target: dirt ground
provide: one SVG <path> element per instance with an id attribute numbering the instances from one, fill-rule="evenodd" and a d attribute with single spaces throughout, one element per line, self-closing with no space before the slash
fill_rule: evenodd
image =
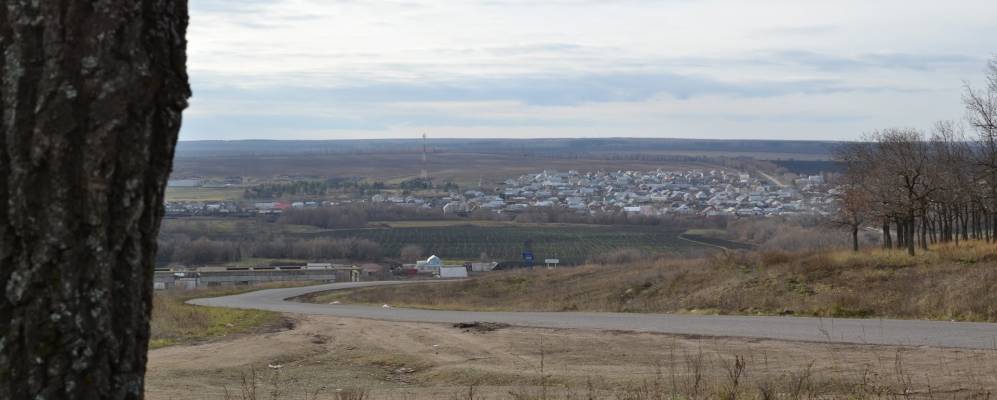
<path id="1" fill-rule="evenodd" d="M 169 347 L 150 352 L 147 380 L 147 399 L 222 399 L 228 398 L 345 399 L 352 389 L 361 388 L 373 399 L 540 398 L 649 398 L 623 394 L 655 389 L 670 393 L 702 393 L 705 398 L 717 390 L 737 387 L 756 392 L 771 387 L 782 393 L 797 391 L 824 394 L 871 394 L 890 398 L 904 393 L 936 398 L 973 397 L 997 391 L 997 350 L 970 350 L 803 343 L 735 338 L 694 337 L 640 333 L 500 327 L 494 330 L 459 329 L 443 324 L 405 323 L 317 316 L 292 316 L 296 326 L 289 331 L 232 337 L 206 344 Z M 251 398 L 247 392 L 255 382 L 256 394 Z"/>

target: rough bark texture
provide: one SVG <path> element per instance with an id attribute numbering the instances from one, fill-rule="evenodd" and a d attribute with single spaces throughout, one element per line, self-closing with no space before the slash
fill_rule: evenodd
<path id="1" fill-rule="evenodd" d="M 171 166 L 182 113 L 190 94 L 185 67 L 186 0 L 4 0 L 0 6 L 0 107 L 0 307 L 0 399 L 142 399 L 151 306 L 153 265 L 158 229 L 163 210 L 163 191 Z"/>

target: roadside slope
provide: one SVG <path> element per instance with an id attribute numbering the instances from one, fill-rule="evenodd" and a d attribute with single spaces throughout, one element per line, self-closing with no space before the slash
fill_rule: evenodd
<path id="1" fill-rule="evenodd" d="M 759 338 L 796 341 L 889 345 L 951 347 L 984 349 L 992 347 L 997 331 L 997 324 L 985 323 L 957 323 L 933 321 L 921 321 L 787 317 L 705 316 L 683 315 L 576 312 L 482 312 L 409 309 L 358 305 L 298 303 L 286 300 L 313 292 L 401 284 L 406 282 L 331 283 L 310 287 L 265 290 L 224 297 L 190 300 L 191 304 L 218 307 L 265 310 L 292 313 L 373 319 L 386 321 L 448 323 L 475 321 L 494 322 L 526 327 L 645 332 L 700 336 Z M 437 285 L 432 285 L 420 286 L 423 290 Z"/>
<path id="2" fill-rule="evenodd" d="M 809 316 L 813 317 L 922 319 L 951 321 L 997 322 L 997 258 L 992 245 L 981 243 L 935 249 L 913 259 L 900 252 L 871 251 L 857 254 L 846 252 L 790 253 L 768 252 L 728 252 L 700 260 L 648 260 L 619 265 L 598 265 L 550 270 L 496 272 L 465 281 L 422 287 L 372 288 L 323 294 L 311 297 L 315 303 L 388 304 L 414 308 L 478 311 L 568 311 Z"/>

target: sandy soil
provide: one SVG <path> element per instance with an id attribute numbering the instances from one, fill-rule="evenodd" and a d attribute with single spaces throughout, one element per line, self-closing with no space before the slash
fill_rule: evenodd
<path id="1" fill-rule="evenodd" d="M 597 397 L 616 397 L 622 389 L 653 386 L 707 391 L 728 385 L 738 356 L 745 362 L 739 383 L 743 388 L 770 385 L 786 389 L 804 381 L 811 389 L 826 392 L 842 392 L 861 387 L 864 392 L 907 392 L 944 399 L 997 390 L 997 350 L 989 351 L 803 343 L 735 338 L 707 338 L 637 333 L 542 329 L 510 327 L 487 332 L 467 331 L 441 324 L 403 323 L 316 316 L 293 316 L 297 326 L 289 331 L 237 337 L 200 345 L 168 347 L 150 352 L 147 380 L 147 399 L 208 399 L 245 398 L 242 391 L 256 382 L 258 399 L 270 399 L 276 390 L 279 398 L 304 399 L 315 393 L 319 399 L 336 399 L 351 388 L 365 388 L 373 399 L 408 399 L 465 398 L 472 389 L 478 398 L 532 398 L 542 391 L 583 399 L 595 392 Z"/>

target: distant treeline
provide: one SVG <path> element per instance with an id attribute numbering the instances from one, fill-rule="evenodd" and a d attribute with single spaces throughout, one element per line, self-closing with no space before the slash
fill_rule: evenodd
<path id="1" fill-rule="evenodd" d="M 288 224 L 313 226 L 328 229 L 365 227 L 369 221 L 391 221 L 456 219 L 456 216 L 445 216 L 440 208 L 429 208 L 393 205 L 389 204 L 366 204 L 364 205 L 346 205 L 329 207 L 302 209 L 293 209 L 285 211 L 278 220 L 279 223 Z"/>
<path id="2" fill-rule="evenodd" d="M 558 207 L 535 207 L 517 214 L 496 214 L 489 211 L 481 210 L 472 214 L 470 218 L 478 220 L 492 220 L 511 221 L 525 223 L 556 223 L 579 224 L 608 225 L 629 225 L 650 226 L 665 225 L 689 229 L 698 228 L 723 228 L 726 224 L 726 218 L 722 217 L 683 216 L 675 214 L 667 215 L 644 215 L 636 213 L 628 213 L 620 211 L 612 212 L 601 212 L 593 214 L 581 214 L 570 209 Z"/>
<path id="3" fill-rule="evenodd" d="M 446 191 L 459 191 L 460 189 L 458 185 L 451 181 L 447 181 L 440 184 L 434 184 L 432 178 L 414 178 L 402 181 L 399 185 L 399 188 L 405 191 L 425 190 L 434 188 Z"/>
<path id="4" fill-rule="evenodd" d="M 247 258 L 257 258 L 319 260 L 340 259 L 378 261 L 382 257 L 380 245 L 370 240 L 350 238 L 330 238 L 296 239 L 281 237 L 271 239 L 239 240 L 210 239 L 204 237 L 192 240 L 186 235 L 167 235 L 160 235 L 157 257 L 157 265 L 165 265 L 176 263 L 186 265 L 204 265 L 240 261 Z"/>
<path id="5" fill-rule="evenodd" d="M 831 160 L 775 160 L 770 162 L 789 172 L 799 175 L 819 175 L 825 173 L 842 173 L 845 169 L 845 164 L 839 161 Z"/>
<path id="6" fill-rule="evenodd" d="M 709 218 L 698 216 L 666 215 L 646 215 L 616 211 L 612 212 L 582 213 L 564 207 L 534 207 L 518 213 L 496 213 L 489 209 L 480 209 L 464 215 L 444 214 L 440 208 L 429 208 L 380 204 L 326 207 L 310 209 L 296 209 L 288 210 L 278 219 L 278 223 L 313 226 L 327 229 L 364 227 L 371 221 L 412 221 L 457 220 L 500 221 L 528 223 L 558 223 L 612 225 L 640 225 L 644 226 L 663 225 L 677 225 L 692 228 L 716 228 L 725 226 L 725 219 L 721 217 Z"/>
<path id="7" fill-rule="evenodd" d="M 726 152 L 743 154 L 749 152 L 771 154 L 797 154 L 811 156 L 829 156 L 835 146 L 835 142 L 763 140 L 713 140 L 691 139 L 635 138 L 585 138 L 579 139 L 429 139 L 429 152 L 505 153 L 546 155 L 569 154 L 683 152 Z M 376 153 L 418 153 L 423 151 L 423 141 L 416 139 L 392 139 L 388 140 L 339 140 L 317 141 L 273 140 L 207 141 L 180 141 L 177 146 L 177 158 L 213 156 L 295 154 L 353 154 Z"/>
<path id="8" fill-rule="evenodd" d="M 374 192 L 385 188 L 385 184 L 381 182 L 370 182 L 353 178 L 333 178 L 326 180 L 315 180 L 286 182 L 264 183 L 251 186 L 244 191 L 243 197 L 247 199 L 257 199 L 262 200 L 279 199 L 294 196 L 324 196 L 332 189 L 351 189 L 358 194 L 365 194 Z"/>

